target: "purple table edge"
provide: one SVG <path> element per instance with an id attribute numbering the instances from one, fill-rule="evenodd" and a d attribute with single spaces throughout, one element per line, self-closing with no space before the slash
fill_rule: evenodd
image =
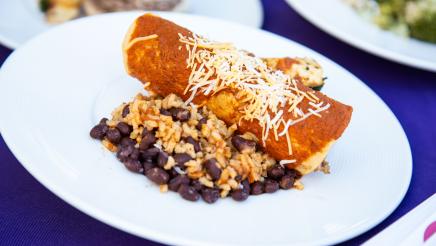
<path id="1" fill-rule="evenodd" d="M 342 243 L 342 245 L 360 245 L 395 221 L 436 192 L 436 74 L 400 65 L 369 54 L 352 47 L 328 35 L 309 23 L 300 16 L 282 0 L 262 0 L 265 16 L 263 29 L 280 35 L 300 43 L 324 55 L 344 67 L 362 80 L 384 100 L 398 118 L 404 129 L 411 145 L 414 167 L 410 187 L 404 199 L 396 210 L 381 223 L 365 233 Z M 63 201 L 45 188 L 25 170 L 12 154 L 0 136 L 0 245 L 56 245 L 60 244 L 73 245 L 93 245 L 97 244 L 114 245 L 162 245 L 129 234 L 111 227 L 88 216 Z M 0 44 L 0 66 L 12 51 Z"/>

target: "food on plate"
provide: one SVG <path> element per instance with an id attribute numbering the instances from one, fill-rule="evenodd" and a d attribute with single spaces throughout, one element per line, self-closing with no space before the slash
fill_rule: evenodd
<path id="1" fill-rule="evenodd" d="M 231 44 L 211 41 L 169 21 L 147 13 L 136 19 L 127 33 L 123 44 L 124 64 L 128 73 L 142 82 L 150 97 L 139 94 L 131 101 L 120 106 L 113 111 L 111 120 L 103 119 L 90 132 L 91 137 L 101 140 L 105 148 L 117 153 L 117 157 L 131 171 L 143 173 L 164 191 L 170 190 L 177 191 L 184 199 L 195 201 L 202 197 L 207 203 L 213 203 L 220 197 L 230 196 L 237 201 L 246 200 L 250 194 L 272 193 L 280 189 L 302 188 L 301 177 L 315 171 L 330 172 L 325 158 L 332 145 L 342 135 L 350 120 L 353 108 L 334 100 L 307 86 L 320 88 L 324 82 L 323 71 L 316 61 L 306 58 L 259 58 L 249 52 L 238 49 Z"/>
<path id="2" fill-rule="evenodd" d="M 295 78 L 306 86 L 316 90 L 320 91 L 323 86 L 326 79 L 323 74 L 323 70 L 317 61 L 310 58 L 294 58 L 286 57 L 284 58 L 263 58 L 262 60 L 266 63 L 268 67 L 274 70 L 279 70 L 293 78 Z"/>
<path id="3" fill-rule="evenodd" d="M 182 99 L 174 94 L 170 94 L 165 97 L 155 95 L 149 96 L 138 94 L 132 101 L 121 105 L 114 110 L 111 119 L 102 119 L 90 132 L 91 137 L 101 140 L 104 146 L 111 151 L 116 153 L 117 158 L 131 171 L 144 174 L 153 182 L 159 185 L 162 192 L 169 190 L 177 192 L 185 199 L 195 201 L 202 197 L 207 203 L 214 203 L 218 198 L 229 196 L 238 201 L 246 200 L 249 195 L 259 195 L 265 193 L 272 193 L 280 189 L 302 188 L 300 173 L 293 169 L 286 169 L 273 158 L 264 152 L 257 142 L 257 138 L 253 134 L 247 133 L 243 134 L 238 132 L 236 124 L 228 126 L 205 106 L 199 107 L 192 104 L 186 105 Z"/>
<path id="4" fill-rule="evenodd" d="M 187 5 L 187 0 L 38 0 L 39 2 L 40 10 L 44 13 L 48 23 L 61 23 L 78 17 L 82 14 L 86 16 L 110 12 L 140 10 L 172 11 L 180 11 L 186 9 Z"/>
<path id="5" fill-rule="evenodd" d="M 83 0 L 83 8 L 86 15 L 91 15 L 109 12 L 123 11 L 138 10 L 155 10 L 162 11 L 175 10 L 180 9 L 182 3 L 187 1 L 177 0 L 134 0 L 127 1 L 113 0 Z"/>
<path id="6" fill-rule="evenodd" d="M 47 22 L 52 23 L 61 23 L 65 21 L 73 19 L 79 16 L 80 12 L 80 8 L 81 0 L 39 0 L 40 9 L 45 15 Z"/>
<path id="7" fill-rule="evenodd" d="M 127 72 L 147 85 L 148 90 L 163 96 L 173 93 L 179 96 L 188 103 L 192 102 L 198 105 L 205 105 L 221 119 L 229 125 L 236 123 L 240 132 L 252 132 L 270 155 L 304 174 L 310 173 L 320 165 L 334 141 L 338 139 L 348 125 L 352 112 L 351 108 L 303 85 L 297 76 L 292 78 L 279 71 L 271 69 L 259 58 L 230 44 L 211 41 L 197 35 L 188 30 L 169 21 L 150 14 L 140 17 L 133 23 L 124 41 L 124 61 Z"/>
<path id="8" fill-rule="evenodd" d="M 407 36 L 427 42 L 436 43 L 436 0 L 343 0 L 350 5 L 365 17 L 373 22 L 383 29 L 392 31 L 403 36 Z"/>

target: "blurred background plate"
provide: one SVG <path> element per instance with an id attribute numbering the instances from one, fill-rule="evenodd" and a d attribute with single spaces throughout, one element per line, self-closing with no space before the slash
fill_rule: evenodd
<path id="1" fill-rule="evenodd" d="M 44 15 L 39 9 L 38 0 L 0 0 L 0 43 L 13 49 L 21 45 L 34 36 L 46 30 L 56 25 L 48 24 L 44 19 Z M 198 15 L 213 17 L 236 22 L 253 27 L 260 28 L 263 23 L 263 9 L 260 0 L 187 0 L 187 4 L 181 11 Z"/>
<path id="2" fill-rule="evenodd" d="M 28 171 L 46 187 L 76 208 L 112 226 L 139 236 L 170 244 L 185 245 L 257 245 L 334 244 L 356 236 L 370 229 L 387 217 L 399 204 L 408 189 L 412 171 L 412 158 L 407 137 L 395 116 L 382 100 L 362 82 L 343 68 L 322 55 L 292 41 L 258 29 L 210 18 L 172 13 L 161 13 L 165 17 L 198 33 L 216 40 L 233 42 L 238 46 L 264 57 L 305 56 L 317 59 L 329 78 L 323 90 L 327 95 L 354 107 L 353 117 L 347 130 L 331 150 L 327 158 L 331 165 L 332 173 L 327 176 L 319 172 L 306 176 L 303 180 L 306 186 L 303 191 L 293 190 L 251 198 L 241 204 L 226 198 L 212 205 L 202 202 L 192 203 L 184 200 L 174 192 L 163 194 L 143 176 L 132 174 L 109 152 L 89 137 L 89 130 L 102 116 L 108 116 L 114 107 L 134 96 L 142 87 L 140 83 L 126 74 L 123 66 L 121 42 L 129 26 L 140 13 L 115 13 L 76 20 L 57 27 L 34 38 L 11 54 L 0 70 L 0 115 L 7 116 L 0 119 L 0 131 L 9 148 Z"/>
<path id="3" fill-rule="evenodd" d="M 402 64 L 431 71 L 436 71 L 436 44 L 427 43 L 413 39 L 404 38 L 390 32 L 381 30 L 375 25 L 366 20 L 360 16 L 341 0 L 286 0 L 296 11 L 313 24 L 326 32 L 347 43 L 368 52 Z"/>

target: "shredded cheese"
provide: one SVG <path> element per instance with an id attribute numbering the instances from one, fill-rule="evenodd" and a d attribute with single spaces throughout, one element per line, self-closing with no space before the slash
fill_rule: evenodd
<path id="1" fill-rule="evenodd" d="M 280 164 L 281 165 L 291 164 L 297 162 L 294 160 L 282 160 L 279 162 Z"/>
<path id="2" fill-rule="evenodd" d="M 143 41 L 154 39 L 158 38 L 158 35 L 157 34 L 153 34 L 151 35 L 140 37 L 135 38 L 131 40 L 130 40 L 125 48 L 125 50 L 127 50 L 131 48 L 132 46 L 138 42 Z"/>
<path id="3" fill-rule="evenodd" d="M 186 37 L 179 33 L 179 41 L 184 44 L 188 53 L 187 66 L 191 71 L 185 93 L 192 93 L 185 103 L 189 104 L 198 92 L 207 95 L 212 95 L 226 88 L 230 88 L 237 92 L 235 96 L 244 106 L 240 108 L 241 117 L 239 123 L 243 120 L 250 121 L 257 120 L 262 128 L 262 142 L 264 147 L 271 130 L 277 142 L 279 137 L 286 136 L 289 156 L 292 156 L 292 145 L 288 130 L 290 126 L 296 124 L 313 115 L 321 117 L 321 112 L 329 108 L 329 104 L 325 104 L 312 92 L 305 92 L 299 89 L 295 80 L 281 71 L 272 70 L 259 58 L 255 57 L 244 51 L 238 49 L 230 43 L 221 43 L 208 40 L 195 34 L 191 37 Z M 309 107 L 305 113 L 298 105 L 306 99 Z M 292 163 L 296 160 L 282 160 L 281 163 Z M 284 118 L 285 110 L 293 116 Z M 281 132 L 277 130 L 282 126 Z"/>
<path id="4" fill-rule="evenodd" d="M 279 162 L 279 166 L 280 164 L 283 168 L 284 165 L 291 164 L 296 162 L 296 160 L 282 160 Z"/>

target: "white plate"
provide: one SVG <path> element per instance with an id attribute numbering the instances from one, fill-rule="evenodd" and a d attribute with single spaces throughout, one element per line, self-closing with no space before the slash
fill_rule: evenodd
<path id="1" fill-rule="evenodd" d="M 13 49 L 18 47 L 34 36 L 54 26 L 46 23 L 43 14 L 39 11 L 38 4 L 38 0 L 0 0 L 0 43 Z M 213 17 L 236 22 L 250 26 L 260 28 L 263 22 L 263 9 L 260 0 L 218 0 L 188 0 L 188 6 L 186 11 L 193 14 Z"/>
<path id="2" fill-rule="evenodd" d="M 118 13 L 77 20 L 58 27 L 35 38 L 14 52 L 3 65 L 0 74 L 0 128 L 3 136 L 11 150 L 30 173 L 57 195 L 80 210 L 115 227 L 137 235 L 164 243 L 190 245 L 275 245 L 306 244 L 331 244 L 351 238 L 378 224 L 396 208 L 408 188 L 412 170 L 412 160 L 408 141 L 398 121 L 386 105 L 364 84 L 344 69 L 323 56 L 300 45 L 270 33 L 236 24 L 208 18 L 178 14 L 162 14 L 162 16 L 217 40 L 235 42 L 238 46 L 264 56 L 307 56 L 315 58 L 322 64 L 329 79 L 324 91 L 329 95 L 354 107 L 353 117 L 348 129 L 331 151 L 328 158 L 332 166 L 332 174 L 327 176 L 317 173 L 304 177 L 305 191 L 290 190 L 251 198 L 242 204 L 229 199 L 222 200 L 211 206 L 203 202 L 192 203 L 183 200 L 175 193 L 162 194 L 143 176 L 130 173 L 113 155 L 89 137 L 89 130 L 102 116 L 107 116 L 114 107 L 134 96 L 141 88 L 140 83 L 126 75 L 122 63 L 121 42 L 128 27 L 138 14 Z"/>
<path id="3" fill-rule="evenodd" d="M 347 5 L 340 0 L 286 0 L 292 7 L 306 19 L 324 31 L 349 44 L 368 52 L 402 64 L 431 71 L 436 71 L 436 44 L 427 43 L 413 39 L 404 38 L 387 31 L 383 31 L 368 21 L 361 17 Z"/>

